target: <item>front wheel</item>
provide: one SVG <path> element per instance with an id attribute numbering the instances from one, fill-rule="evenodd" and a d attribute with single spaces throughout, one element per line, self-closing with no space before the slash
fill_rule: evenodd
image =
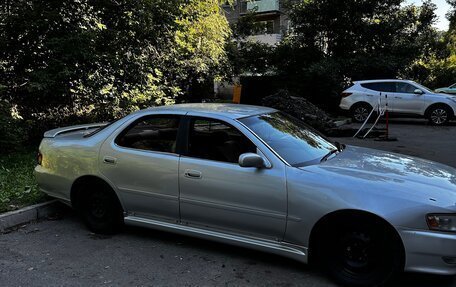
<path id="1" fill-rule="evenodd" d="M 435 106 L 430 109 L 428 114 L 428 118 L 431 124 L 438 125 L 442 125 L 446 124 L 450 120 L 451 114 L 449 108 L 448 108 L 444 106 Z"/>
<path id="2" fill-rule="evenodd" d="M 319 249 L 320 258 L 323 265 L 333 278 L 344 286 L 355 286 L 359 287 L 372 286 L 380 286 L 390 279 L 400 270 L 401 262 L 401 250 L 398 243 L 388 230 L 377 224 L 365 224 L 359 223 L 341 223 L 329 230 L 326 234 Z"/>

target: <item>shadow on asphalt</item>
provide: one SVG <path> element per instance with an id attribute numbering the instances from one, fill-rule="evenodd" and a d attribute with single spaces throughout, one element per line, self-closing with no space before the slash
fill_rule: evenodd
<path id="1" fill-rule="evenodd" d="M 289 270 L 293 272 L 305 272 L 317 277 L 328 277 L 328 275 L 314 266 L 305 264 L 283 257 L 276 255 L 240 247 L 233 246 L 212 241 L 197 238 L 144 228 L 127 226 L 122 231 L 131 236 L 138 236 L 144 239 L 151 238 L 167 244 L 184 245 L 194 250 L 209 251 L 212 253 L 217 253 L 221 256 L 226 257 L 236 257 L 250 265 L 256 265 L 260 263 L 275 267 Z M 400 275 L 386 287 L 455 287 L 456 285 L 456 276 L 443 276 L 415 273 L 405 273 Z"/>
<path id="2" fill-rule="evenodd" d="M 314 278 L 323 278 L 320 280 L 327 281 L 328 276 L 324 272 L 313 266 L 300 263 L 291 259 L 276 255 L 240 247 L 233 246 L 212 241 L 156 230 L 138 227 L 129 226 L 125 226 L 121 235 L 127 238 L 129 237 L 144 240 L 153 240 L 165 245 L 184 246 L 189 249 L 203 253 L 208 252 L 221 257 L 235 259 L 249 265 L 254 265 L 269 266 L 274 269 L 283 270 L 292 273 L 304 272 Z M 443 276 L 415 273 L 403 273 L 386 287 L 454 287 L 456 286 L 456 276 Z M 62 206 L 56 217 L 48 220 L 63 220 L 70 224 L 76 224 L 83 230 L 85 226 L 72 209 L 66 206 Z M 111 236 L 98 235 L 90 233 L 90 237 L 95 240 L 111 240 Z"/>

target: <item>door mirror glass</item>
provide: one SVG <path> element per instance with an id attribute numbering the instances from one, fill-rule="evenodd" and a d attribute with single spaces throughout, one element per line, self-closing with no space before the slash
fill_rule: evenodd
<path id="1" fill-rule="evenodd" d="M 424 93 L 423 91 L 419 89 L 415 89 L 414 92 L 414 94 L 421 95 Z"/>
<path id="2" fill-rule="evenodd" d="M 249 167 L 262 168 L 266 167 L 265 161 L 264 160 L 260 155 L 253 153 L 244 153 L 239 156 L 239 165 L 242 167 L 248 168 Z"/>

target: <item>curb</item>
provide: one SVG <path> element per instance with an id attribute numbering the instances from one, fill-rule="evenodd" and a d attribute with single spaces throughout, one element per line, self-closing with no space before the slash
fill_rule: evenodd
<path id="1" fill-rule="evenodd" d="M 59 210 L 60 206 L 60 202 L 57 200 L 52 200 L 47 202 L 30 206 L 17 210 L 5 213 L 0 215 L 0 233 L 1 233 L 11 228 L 22 224 L 41 219 L 45 218 L 53 214 Z"/>

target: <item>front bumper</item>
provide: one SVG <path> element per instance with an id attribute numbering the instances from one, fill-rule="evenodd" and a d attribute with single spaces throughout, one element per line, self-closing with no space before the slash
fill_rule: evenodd
<path id="1" fill-rule="evenodd" d="M 456 275 L 456 234 L 449 233 L 435 232 L 423 230 L 415 230 L 403 228 L 398 228 L 399 233 L 403 241 L 406 255 L 405 271 L 429 273 L 443 275 Z"/>

